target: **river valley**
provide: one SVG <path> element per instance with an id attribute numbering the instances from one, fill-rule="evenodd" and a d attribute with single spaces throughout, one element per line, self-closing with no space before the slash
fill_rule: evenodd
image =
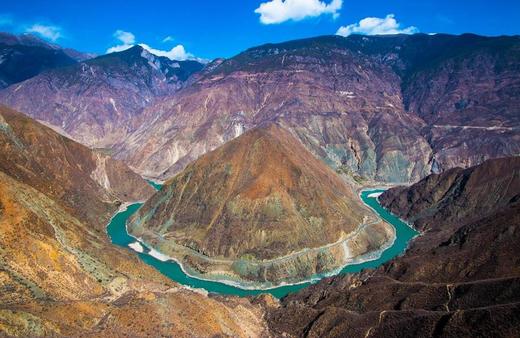
<path id="1" fill-rule="evenodd" d="M 374 268 L 403 253 L 406 249 L 410 240 L 417 235 L 417 232 L 397 217 L 387 211 L 378 203 L 377 196 L 385 190 L 375 189 L 361 191 L 360 197 L 364 204 L 369 207 L 381 218 L 393 226 L 396 232 L 396 239 L 392 244 L 381 252 L 374 252 L 360 257 L 340 270 L 324 275 L 315 275 L 308 281 L 296 284 L 284 285 L 268 289 L 247 289 L 236 286 L 218 282 L 204 280 L 187 275 L 178 263 L 166 256 L 138 241 L 127 233 L 126 220 L 143 204 L 139 203 L 132 204 L 116 214 L 108 225 L 107 232 L 113 244 L 133 249 L 144 262 L 152 266 L 169 278 L 183 285 L 193 288 L 206 290 L 207 292 L 227 295 L 248 296 L 269 293 L 278 298 L 306 287 L 325 277 L 337 274 L 353 273 L 370 268 Z M 154 185 L 155 189 L 160 187 Z"/>

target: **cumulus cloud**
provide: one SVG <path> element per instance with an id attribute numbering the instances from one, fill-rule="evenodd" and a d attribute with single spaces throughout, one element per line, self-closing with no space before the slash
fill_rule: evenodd
<path id="1" fill-rule="evenodd" d="M 116 31 L 113 35 L 115 38 L 121 42 L 121 44 L 112 47 L 107 50 L 107 53 L 118 52 L 123 51 L 132 47 L 135 45 L 135 36 L 133 33 L 124 31 L 122 30 L 116 30 Z"/>
<path id="2" fill-rule="evenodd" d="M 341 9 L 343 0 L 333 0 L 329 3 L 318 0 L 272 0 L 262 3 L 255 11 L 255 13 L 260 14 L 260 22 L 264 24 L 276 24 L 291 20 L 298 21 L 310 17 L 316 17 L 325 14 L 330 14 L 335 18 L 339 16 L 339 10 Z"/>
<path id="3" fill-rule="evenodd" d="M 136 43 L 135 42 L 135 36 L 133 33 L 124 31 L 122 30 L 118 30 L 114 33 L 114 37 L 115 37 L 122 42 L 127 45 Z"/>
<path id="4" fill-rule="evenodd" d="M 340 27 L 335 34 L 345 37 L 352 34 L 375 35 L 402 34 L 413 34 L 419 32 L 417 28 L 413 26 L 401 28 L 401 24 L 397 22 L 394 14 L 388 14 L 385 18 L 369 17 L 363 19 L 357 23 Z"/>
<path id="5" fill-rule="evenodd" d="M 30 33 L 35 33 L 45 38 L 54 42 L 60 38 L 62 37 L 62 31 L 60 27 L 51 25 L 35 24 L 26 29 L 25 32 Z"/>
<path id="6" fill-rule="evenodd" d="M 186 51 L 183 45 L 178 45 L 174 47 L 169 50 L 164 50 L 156 49 L 144 43 L 138 43 L 138 45 L 153 54 L 157 56 L 162 56 L 170 58 L 168 59 L 183 61 L 181 60 L 192 59 L 195 57 Z M 136 39 L 134 33 L 118 30 L 112 35 L 122 43 L 107 49 L 106 53 L 110 53 L 123 51 L 132 47 L 136 45 Z"/>
<path id="7" fill-rule="evenodd" d="M 178 45 L 174 47 L 169 50 L 161 50 L 153 48 L 144 43 L 140 43 L 139 45 L 144 48 L 144 49 L 157 56 L 163 56 L 173 60 L 180 60 L 180 61 L 188 59 L 192 59 L 194 56 L 191 54 L 186 52 L 186 51 L 183 45 Z"/>
<path id="8" fill-rule="evenodd" d="M 161 41 L 164 43 L 170 42 L 175 40 L 174 39 L 172 36 L 167 36 Z"/>

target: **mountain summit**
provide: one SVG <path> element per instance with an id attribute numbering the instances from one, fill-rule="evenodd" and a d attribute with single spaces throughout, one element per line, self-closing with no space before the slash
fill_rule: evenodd
<path id="1" fill-rule="evenodd" d="M 302 280 L 314 274 L 330 271 L 343 265 L 351 258 L 379 248 L 394 235 L 385 225 L 363 226 L 371 213 L 362 206 L 358 198 L 334 172 L 305 149 L 302 144 L 287 131 L 275 124 L 268 124 L 247 132 L 234 140 L 200 158 L 171 180 L 139 210 L 128 225 L 130 232 L 161 251 L 179 259 L 193 273 L 209 277 L 223 273 L 240 282 L 278 283 L 285 280 Z"/>
<path id="2" fill-rule="evenodd" d="M 78 61 L 71 55 L 81 55 L 81 53 L 76 51 L 62 49 L 56 45 L 50 44 L 33 35 L 29 34 L 16 35 L 0 32 L 0 89 L 25 80 L 37 75 L 46 70 L 52 69 L 74 64 Z"/>
<path id="3" fill-rule="evenodd" d="M 124 51 L 105 55 L 69 66 L 48 71 L 4 90 L 0 94 L 0 101 L 11 107 L 24 112 L 34 118 L 45 122 L 61 133 L 91 147 L 108 148 L 120 142 L 139 125 L 145 121 L 140 119 L 141 111 L 160 97 L 171 94 L 181 88 L 192 73 L 202 69 L 203 65 L 195 61 L 173 61 L 165 57 L 155 56 L 138 45 Z"/>

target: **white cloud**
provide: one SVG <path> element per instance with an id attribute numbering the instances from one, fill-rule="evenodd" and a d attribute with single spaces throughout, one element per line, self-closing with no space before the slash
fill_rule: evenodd
<path id="1" fill-rule="evenodd" d="M 330 14 L 335 18 L 339 16 L 338 11 L 341 9 L 343 0 L 333 0 L 329 3 L 318 0 L 272 0 L 262 3 L 255 11 L 255 13 L 260 14 L 260 21 L 264 24 L 278 24 L 289 20 L 298 21 L 308 17 L 316 17 L 325 14 Z"/>
<path id="2" fill-rule="evenodd" d="M 194 59 L 194 56 L 190 53 L 186 52 L 184 46 L 180 44 L 174 47 L 169 50 L 164 50 L 156 49 L 144 43 L 138 43 L 138 45 L 153 54 L 157 56 L 164 56 L 169 58 L 173 60 L 178 60 L 180 61 L 188 59 Z M 122 44 L 114 46 L 108 49 L 107 49 L 106 53 L 120 52 L 130 48 L 136 45 L 136 39 L 134 33 L 118 30 L 112 35 L 117 39 L 122 42 Z M 166 37 L 173 39 L 171 37 Z"/>
<path id="3" fill-rule="evenodd" d="M 118 30 L 114 33 L 114 37 L 115 37 L 126 45 L 134 44 L 135 42 L 135 36 L 133 33 L 124 31 L 122 30 Z"/>
<path id="4" fill-rule="evenodd" d="M 106 52 L 107 54 L 115 52 L 120 52 L 128 49 L 134 46 L 135 45 L 118 45 L 116 46 L 110 47 Z"/>
<path id="5" fill-rule="evenodd" d="M 167 36 L 161 41 L 164 43 L 174 41 L 174 38 L 171 36 Z"/>
<path id="6" fill-rule="evenodd" d="M 122 42 L 122 44 L 115 46 L 111 47 L 107 49 L 107 53 L 121 52 L 135 46 L 135 36 L 133 33 L 122 31 L 124 30 L 119 29 L 118 30 L 114 32 L 113 36 L 117 39 Z"/>
<path id="7" fill-rule="evenodd" d="M 124 31 L 122 30 L 116 30 L 116 31 L 113 35 L 116 39 L 120 41 L 122 44 L 118 45 L 112 47 L 107 50 L 107 53 L 118 52 L 123 51 L 132 47 L 135 45 L 135 36 L 133 33 Z"/>
<path id="8" fill-rule="evenodd" d="M 335 34 L 345 37 L 352 34 L 375 35 L 402 34 L 413 34 L 419 32 L 417 28 L 413 26 L 402 28 L 395 18 L 395 14 L 388 14 L 385 18 L 369 17 L 363 19 L 357 23 L 340 27 Z"/>
<path id="9" fill-rule="evenodd" d="M 144 49 L 157 56 L 164 56 L 169 58 L 169 59 L 182 61 L 183 60 L 190 59 L 194 57 L 192 54 L 186 52 L 186 51 L 183 45 L 178 45 L 174 47 L 169 50 L 164 51 L 164 50 L 155 49 L 146 44 L 142 43 L 138 44 L 144 48 Z"/>
<path id="10" fill-rule="evenodd" d="M 39 24 L 35 24 L 24 30 L 28 33 L 35 33 L 41 36 L 54 42 L 60 38 L 62 37 L 62 32 L 61 28 L 57 26 Z"/>

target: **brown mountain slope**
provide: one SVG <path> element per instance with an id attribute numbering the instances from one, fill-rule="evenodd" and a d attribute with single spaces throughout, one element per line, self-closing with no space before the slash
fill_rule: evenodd
<path id="1" fill-rule="evenodd" d="M 105 224 L 107 216 L 114 212 L 117 207 L 116 202 L 126 202 L 146 199 L 153 193 L 153 189 L 141 178 L 120 161 L 114 160 L 105 155 L 94 153 L 88 148 L 62 136 L 50 129 L 19 113 L 4 107 L 0 107 L 0 148 L 1 154 L 0 171 L 49 195 L 82 221 L 87 221 L 100 226 Z"/>
<path id="2" fill-rule="evenodd" d="M 291 336 L 322 337 L 407 337 L 416 336 L 449 337 L 472 336 L 509 337 L 518 335 L 520 327 L 519 307 L 520 301 L 520 262 L 517 254 L 520 249 L 520 158 L 516 157 L 488 161 L 479 166 L 466 169 L 454 169 L 440 175 L 433 175 L 410 187 L 390 189 L 379 198 L 393 212 L 414 223 L 423 233 L 411 243 L 405 255 L 373 271 L 325 280 L 283 300 L 281 307 L 270 307 L 268 319 L 274 332 Z"/>
<path id="3" fill-rule="evenodd" d="M 381 197 L 381 201 L 392 211 L 401 215 L 406 219 L 412 222 L 422 230 L 426 224 L 440 225 L 442 223 L 455 223 L 462 219 L 481 219 L 496 210 L 507 205 L 520 195 L 520 156 L 507 159 L 490 160 L 479 166 L 466 169 L 454 168 L 442 174 L 431 175 L 412 187 L 403 187 L 390 190 Z"/>
<path id="4" fill-rule="evenodd" d="M 217 335 L 236 337 L 262 336 L 265 331 L 260 309 L 254 307 L 245 299 L 216 300 L 201 294 L 181 288 L 141 261 L 133 254 L 109 243 L 105 232 L 100 231 L 88 223 L 79 221 L 48 196 L 0 172 L 0 335 L 28 337 L 43 336 L 74 336 L 147 337 L 151 336 L 200 337 L 213 337 Z"/>
<path id="5" fill-rule="evenodd" d="M 93 153 L 87 148 L 57 134 L 48 128 L 18 113 L 3 108 L 0 114 L 0 336 L 155 336 L 160 335 L 212 337 L 216 335 L 239 336 L 260 336 L 265 331 L 260 311 L 246 300 L 215 300 L 201 294 L 181 288 L 141 261 L 134 254 L 110 244 L 104 228 L 110 217 L 122 201 L 142 200 L 151 193 L 146 182 L 120 163 Z"/>
<path id="6" fill-rule="evenodd" d="M 159 246 L 162 251 L 180 259 L 188 266 L 207 276 L 222 270 L 243 279 L 258 280 L 262 282 L 276 282 L 285 279 L 300 279 L 308 277 L 313 273 L 329 271 L 343 265 L 350 258 L 378 248 L 392 236 L 392 230 L 383 225 L 360 226 L 368 220 L 369 212 L 341 179 L 323 163 L 312 156 L 294 136 L 274 123 L 250 131 L 202 157 L 172 179 L 135 214 L 129 224 L 129 231 L 155 246 Z M 333 243 L 332 247 L 321 250 L 317 248 Z M 345 254 L 345 247 L 350 248 L 350 255 Z M 305 248 L 316 248 L 309 252 Z"/>

